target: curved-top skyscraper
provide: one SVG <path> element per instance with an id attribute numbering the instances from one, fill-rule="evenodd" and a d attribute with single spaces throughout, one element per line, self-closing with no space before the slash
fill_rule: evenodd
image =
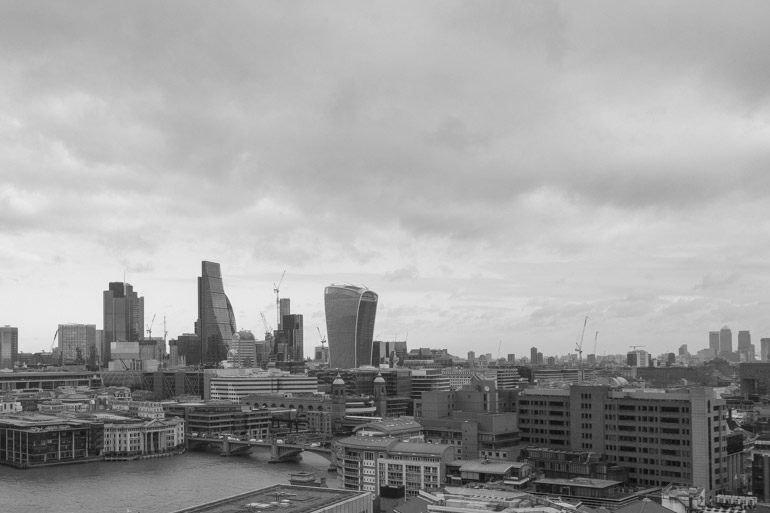
<path id="1" fill-rule="evenodd" d="M 198 300 L 199 314 L 196 333 L 200 336 L 202 365 L 216 365 L 227 358 L 227 354 L 233 339 L 233 334 L 237 332 L 234 314 L 231 304 L 224 291 L 221 271 L 218 263 L 202 261 L 202 276 L 198 278 Z"/>
<path id="2" fill-rule="evenodd" d="M 330 367 L 343 369 L 354 368 L 364 365 L 372 365 L 372 346 L 378 295 L 366 288 L 350 285 L 331 285 L 325 288 L 325 310 L 330 357 Z"/>

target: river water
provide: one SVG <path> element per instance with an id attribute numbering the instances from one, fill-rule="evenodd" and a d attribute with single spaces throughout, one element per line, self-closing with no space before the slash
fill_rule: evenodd
<path id="1" fill-rule="evenodd" d="M 167 513 L 275 484 L 288 484 L 289 472 L 297 471 L 316 472 L 317 477 L 326 477 L 329 488 L 339 487 L 335 473 L 326 471 L 330 461 L 317 454 L 303 453 L 303 461 L 269 464 L 270 448 L 253 448 L 252 455 L 221 457 L 215 452 L 190 451 L 180 456 L 128 462 L 100 462 L 23 470 L 0 466 L 0 513 Z"/>

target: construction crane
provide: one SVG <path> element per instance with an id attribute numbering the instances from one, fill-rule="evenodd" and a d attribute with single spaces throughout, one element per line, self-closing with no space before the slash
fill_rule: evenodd
<path id="1" fill-rule="evenodd" d="M 148 339 L 149 341 L 152 337 L 152 329 L 156 315 L 157 314 L 154 314 L 151 321 L 146 330 L 148 334 Z"/>
<path id="2" fill-rule="evenodd" d="M 264 313 L 260 312 L 260 315 L 262 319 L 265 331 L 265 334 L 266 340 L 271 337 L 272 337 L 272 333 L 265 316 Z"/>
<path id="3" fill-rule="evenodd" d="M 324 345 L 326 342 L 326 338 L 324 337 L 323 336 L 320 331 L 320 329 L 317 325 L 317 330 L 320 338 L 321 340 L 321 346 L 324 347 Z"/>
<path id="4" fill-rule="evenodd" d="M 578 354 L 579 366 L 578 383 L 582 383 L 582 355 L 583 351 L 582 348 L 584 336 L 588 318 L 586 315 L 579 343 L 576 346 L 576 350 Z"/>
<path id="5" fill-rule="evenodd" d="M 286 270 L 284 270 L 280 279 L 277 285 L 274 282 L 274 291 L 276 295 L 277 323 L 280 329 L 281 323 L 280 304 L 279 291 L 286 272 Z"/>

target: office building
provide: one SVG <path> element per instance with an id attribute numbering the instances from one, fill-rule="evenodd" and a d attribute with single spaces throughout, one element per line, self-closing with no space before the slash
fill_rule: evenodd
<path id="1" fill-rule="evenodd" d="M 18 358 L 18 328 L 7 325 L 0 327 L 0 369 L 13 369 L 14 365 Z"/>
<path id="2" fill-rule="evenodd" d="M 194 364 L 199 363 L 206 366 L 215 366 L 226 359 L 233 339 L 233 334 L 237 332 L 235 318 L 232 306 L 224 291 L 223 282 L 220 266 L 218 263 L 202 261 L 202 275 L 198 279 L 198 317 L 196 334 L 200 336 L 201 355 L 202 362 L 195 362 L 187 358 L 187 364 Z"/>
<path id="3" fill-rule="evenodd" d="M 589 451 L 606 456 L 608 462 L 628 469 L 630 483 L 642 486 L 661 486 L 674 482 L 705 488 L 709 494 L 730 490 L 733 484 L 728 473 L 727 404 L 711 387 L 698 387 L 672 392 L 652 389 L 632 390 L 593 385 L 574 385 L 567 389 L 525 389 L 518 394 L 517 409 L 522 442 L 528 446 L 571 451 Z"/>
<path id="4" fill-rule="evenodd" d="M 267 371 L 248 369 L 217 369 L 213 371 L 207 371 L 204 375 L 204 387 L 207 392 L 203 399 L 227 400 L 237 403 L 244 397 L 252 394 L 265 393 L 318 393 L 318 382 L 316 378 L 307 376 L 303 374 L 291 374 L 287 372 L 275 370 Z"/>
<path id="5" fill-rule="evenodd" d="M 761 353 L 760 358 L 763 361 L 767 361 L 770 353 L 770 338 L 760 338 L 760 349 Z"/>
<path id="6" fill-rule="evenodd" d="M 101 365 L 106 367 L 111 359 L 110 344 L 117 341 L 137 341 L 143 338 L 144 332 L 144 298 L 139 296 L 133 289 L 132 285 L 124 282 L 110 282 L 107 290 L 103 292 L 103 325 L 104 339 L 102 344 Z"/>
<path id="7" fill-rule="evenodd" d="M 283 317 L 291 314 L 290 298 L 280 298 L 279 303 L 278 314 L 278 318 L 277 320 L 278 324 L 277 329 L 282 330 L 284 326 L 283 323 Z"/>
<path id="8" fill-rule="evenodd" d="M 709 349 L 715 350 L 715 354 L 719 354 L 720 350 L 720 331 L 709 331 Z"/>
<path id="9" fill-rule="evenodd" d="M 536 347 L 531 347 L 530 352 L 530 362 L 533 366 L 534 365 L 538 364 L 538 351 Z"/>
<path id="10" fill-rule="evenodd" d="M 732 334 L 731 329 L 727 326 L 723 326 L 719 333 L 719 355 L 729 355 L 733 352 L 732 343 Z"/>
<path id="11" fill-rule="evenodd" d="M 433 368 L 429 369 L 413 369 L 411 372 L 412 383 L 411 398 L 414 400 L 420 400 L 423 392 L 438 391 L 450 391 L 451 389 L 449 377 L 443 374 L 441 368 Z"/>
<path id="12" fill-rule="evenodd" d="M 372 364 L 372 346 L 378 295 L 367 288 L 348 285 L 331 285 L 325 288 L 325 311 L 327 327 L 328 343 L 330 351 L 330 367 L 342 369 L 354 368 L 359 366 Z"/>
<path id="13" fill-rule="evenodd" d="M 304 361 L 303 323 L 303 315 L 299 314 L 288 314 L 283 316 L 282 321 L 282 332 L 284 333 L 286 344 L 286 348 L 285 361 Z"/>
<path id="14" fill-rule="evenodd" d="M 416 496 L 421 491 L 438 491 L 446 480 L 446 464 L 454 459 L 451 446 L 416 442 L 402 442 L 395 438 L 363 436 L 343 438 L 336 443 L 338 463 L 337 468 L 339 479 L 345 489 L 367 491 L 379 495 L 381 487 L 398 487 L 404 489 L 406 496 Z"/>
<path id="15" fill-rule="evenodd" d="M 515 354 L 513 353 L 509 353 L 507 356 L 507 362 L 510 364 L 515 364 Z"/>
<path id="16" fill-rule="evenodd" d="M 751 336 L 749 331 L 742 330 L 738 332 L 738 351 L 741 355 L 743 361 L 747 361 L 749 362 L 754 361 L 754 347 L 751 341 Z"/>
<path id="17" fill-rule="evenodd" d="M 89 355 L 96 355 L 96 327 L 92 324 L 59 324 L 58 333 L 59 348 L 63 364 L 74 364 L 85 365 L 89 359 Z"/>

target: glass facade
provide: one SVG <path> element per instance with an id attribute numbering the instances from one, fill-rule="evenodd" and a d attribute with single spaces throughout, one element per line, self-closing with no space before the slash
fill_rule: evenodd
<path id="1" fill-rule="evenodd" d="M 13 369 L 14 365 L 18 359 L 18 328 L 6 325 L 7 326 L 0 327 L 0 368 L 5 369 Z"/>
<path id="2" fill-rule="evenodd" d="M 96 341 L 96 329 L 95 325 L 77 324 L 59 324 L 58 333 L 59 348 L 62 354 L 62 362 L 65 364 L 83 364 L 87 363 L 89 356 L 95 353 Z"/>
<path id="3" fill-rule="evenodd" d="M 233 334 L 237 332 L 234 313 L 232 306 L 224 291 L 220 267 L 218 263 L 202 261 L 202 275 L 198 280 L 198 299 L 199 315 L 197 324 L 198 334 L 200 338 L 202 359 L 201 364 L 206 365 L 217 365 L 222 361 L 227 359 L 228 350 L 233 339 Z M 187 365 L 199 363 L 188 360 Z"/>
<path id="4" fill-rule="evenodd" d="M 354 368 L 364 365 L 372 365 L 372 346 L 378 295 L 366 288 L 348 285 L 331 285 L 325 288 L 325 309 L 330 358 L 330 367 L 342 369 Z"/>
<path id="5" fill-rule="evenodd" d="M 107 290 L 103 292 L 103 345 L 101 357 L 101 364 L 106 367 L 111 360 L 111 343 L 118 341 L 138 341 L 144 338 L 144 298 L 138 296 L 131 285 L 124 282 L 110 282 Z"/>

